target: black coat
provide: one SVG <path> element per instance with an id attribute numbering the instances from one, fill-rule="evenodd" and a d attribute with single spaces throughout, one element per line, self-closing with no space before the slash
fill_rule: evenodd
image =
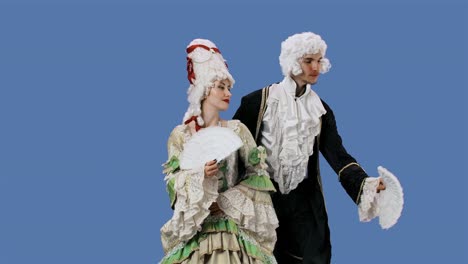
<path id="1" fill-rule="evenodd" d="M 330 263 L 331 253 L 330 237 L 328 225 L 328 220 L 322 188 L 319 164 L 319 150 L 333 169 L 339 176 L 339 180 L 350 197 L 358 204 L 363 183 L 367 175 L 352 156 L 348 154 L 342 143 L 342 139 L 338 133 L 334 114 L 330 107 L 322 100 L 327 113 L 321 117 L 321 132 L 315 139 L 313 155 L 309 157 L 308 168 L 308 177 L 297 188 L 286 195 L 279 192 L 271 195 L 279 221 L 279 228 L 277 229 L 278 239 L 275 249 L 275 255 L 279 263 Z M 261 144 L 262 126 L 260 122 L 263 118 L 264 110 L 262 103 L 262 88 L 243 97 L 240 105 L 233 118 L 239 120 L 245 124 L 256 139 L 257 144 Z"/>

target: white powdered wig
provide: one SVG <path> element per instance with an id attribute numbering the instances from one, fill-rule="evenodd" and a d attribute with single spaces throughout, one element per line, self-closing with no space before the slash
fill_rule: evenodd
<path id="1" fill-rule="evenodd" d="M 324 73 L 328 72 L 331 67 L 329 60 L 325 57 L 327 46 L 324 40 L 318 35 L 311 32 L 305 32 L 290 36 L 286 40 L 282 42 L 281 47 L 281 53 L 279 57 L 279 60 L 282 70 L 284 76 L 297 75 L 301 74 L 302 70 L 300 64 L 300 60 L 304 55 L 309 54 L 315 54 L 320 52 L 323 57 L 320 63 L 320 73 Z"/>
<path id="2" fill-rule="evenodd" d="M 210 90 L 214 85 L 215 81 L 228 79 L 233 87 L 235 81 L 229 72 L 224 59 L 214 43 L 205 39 L 194 39 L 187 47 L 188 52 L 187 56 L 187 60 L 191 60 L 194 78 L 191 78 L 189 73 L 189 80 L 191 83 L 187 91 L 189 106 L 187 111 L 184 116 L 183 121 L 184 122 L 193 116 L 197 116 L 197 121 L 200 126 L 204 126 L 204 122 L 201 116 L 201 101 L 208 95 Z M 189 52 L 190 47 L 196 47 L 193 51 Z"/>

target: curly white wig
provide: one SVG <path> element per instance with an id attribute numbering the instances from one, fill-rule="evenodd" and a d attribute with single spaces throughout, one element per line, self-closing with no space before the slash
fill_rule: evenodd
<path id="1" fill-rule="evenodd" d="M 193 117 L 197 117 L 197 123 L 203 127 L 204 122 L 201 116 L 201 102 L 209 93 L 210 89 L 214 86 L 214 82 L 217 81 L 228 79 L 233 87 L 235 81 L 229 72 L 225 60 L 214 43 L 209 40 L 203 39 L 194 39 L 187 47 L 188 70 L 190 85 L 187 92 L 189 105 L 188 109 L 184 116 L 183 121 L 184 122 Z"/>
<path id="2" fill-rule="evenodd" d="M 318 35 L 314 33 L 310 32 L 305 32 L 297 34 L 288 37 L 281 45 L 281 53 L 279 57 L 280 65 L 284 76 L 297 75 L 301 74 L 302 70 L 300 64 L 300 60 L 304 55 L 309 54 L 315 54 L 320 52 L 323 57 L 320 63 L 320 73 L 324 73 L 328 72 L 331 67 L 329 60 L 325 57 L 327 46 L 324 40 Z"/>

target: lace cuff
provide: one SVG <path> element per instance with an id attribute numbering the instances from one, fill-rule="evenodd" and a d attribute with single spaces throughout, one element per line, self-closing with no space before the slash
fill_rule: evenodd
<path id="1" fill-rule="evenodd" d="M 242 185 L 238 185 L 220 194 L 217 200 L 218 205 L 224 212 L 228 216 L 241 228 L 248 230 L 255 234 L 259 242 L 267 249 L 272 250 L 276 241 L 276 232 L 273 231 L 278 227 L 278 220 L 275 213 L 269 193 L 254 190 Z"/>
<path id="2" fill-rule="evenodd" d="M 182 170 L 177 173 L 175 177 L 174 189 L 177 194 L 177 199 L 175 203 L 173 216 L 161 229 L 163 246 L 166 252 L 170 250 L 174 246 L 181 241 L 186 241 L 193 237 L 201 228 L 203 221 L 210 213 L 209 206 L 218 199 L 217 185 L 217 181 L 216 177 L 204 178 L 203 166 L 199 169 L 189 170 Z"/>
<path id="3" fill-rule="evenodd" d="M 380 177 L 374 178 L 369 177 L 365 179 L 365 180 L 360 199 L 360 203 L 358 207 L 359 218 L 361 222 L 368 222 L 379 215 L 379 193 L 377 193 L 377 188 L 379 184 Z"/>

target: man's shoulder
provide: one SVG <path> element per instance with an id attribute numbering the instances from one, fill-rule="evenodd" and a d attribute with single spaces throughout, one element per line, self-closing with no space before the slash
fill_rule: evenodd
<path id="1" fill-rule="evenodd" d="M 256 90 L 242 97 L 242 99 L 250 101 L 253 100 L 261 98 L 261 96 L 263 88 Z"/>
<path id="2" fill-rule="evenodd" d="M 269 87 L 274 84 L 270 84 L 266 86 L 256 90 L 242 97 L 243 100 L 250 101 L 260 101 L 262 96 L 262 91 L 267 87 Z"/>
<path id="3" fill-rule="evenodd" d="M 321 98 L 320 99 L 322 103 L 322 104 L 327 112 L 331 110 L 330 106 Z"/>

